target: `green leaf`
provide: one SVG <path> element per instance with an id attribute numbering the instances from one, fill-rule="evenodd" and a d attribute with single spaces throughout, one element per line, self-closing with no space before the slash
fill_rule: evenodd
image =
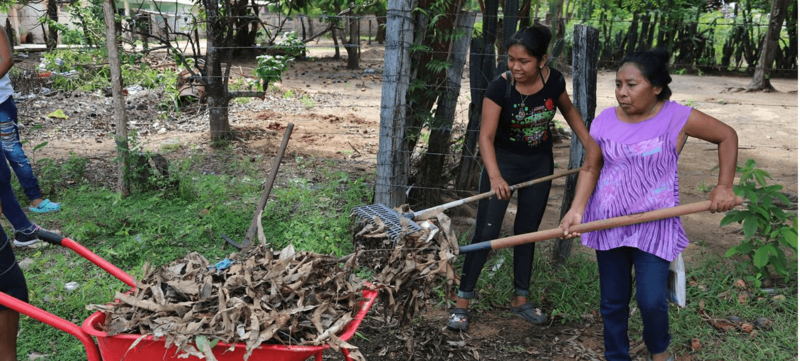
<path id="1" fill-rule="evenodd" d="M 41 149 L 47 145 L 48 145 L 48 141 L 47 143 L 46 141 L 39 144 L 34 147 L 33 152 L 35 152 Z"/>
<path id="2" fill-rule="evenodd" d="M 754 215 L 748 215 L 748 217 L 744 220 L 743 225 L 743 230 L 746 238 L 752 238 L 756 232 L 758 228 L 758 217 Z"/>
<path id="3" fill-rule="evenodd" d="M 737 248 L 738 247 L 732 247 L 728 249 L 725 254 L 725 257 L 728 258 L 738 253 Z"/>
<path id="4" fill-rule="evenodd" d="M 750 213 L 745 211 L 733 210 L 735 211 L 730 211 L 723 219 L 721 222 L 721 226 L 722 226 L 735 222 L 739 223 Z"/>
<path id="5" fill-rule="evenodd" d="M 766 246 L 762 246 L 757 250 L 753 256 L 753 260 L 754 264 L 757 268 L 762 268 L 767 265 L 767 264 L 769 260 L 768 248 Z"/>
<path id="6" fill-rule="evenodd" d="M 788 227 L 783 227 L 780 231 L 783 236 L 785 241 L 796 251 L 797 251 L 798 247 L 798 235 L 796 231 Z"/>
<path id="7" fill-rule="evenodd" d="M 791 205 L 791 203 L 787 197 L 784 194 L 780 193 L 776 193 L 775 196 L 777 198 L 786 205 Z"/>
<path id="8" fill-rule="evenodd" d="M 770 214 L 762 207 L 757 206 L 752 204 L 751 203 L 748 207 L 749 210 L 760 215 L 764 218 L 765 221 L 770 222 L 771 218 Z"/>
<path id="9" fill-rule="evenodd" d="M 757 195 L 753 190 L 747 189 L 745 191 L 747 197 L 752 203 L 757 205 L 759 199 Z"/>
<path id="10" fill-rule="evenodd" d="M 749 254 L 757 247 L 751 242 L 743 242 L 738 246 L 736 248 L 738 253 L 743 254 Z"/>
<path id="11" fill-rule="evenodd" d="M 68 119 L 68 115 L 67 117 L 62 109 L 58 109 L 54 111 L 47 115 L 47 117 L 52 118 Z"/>

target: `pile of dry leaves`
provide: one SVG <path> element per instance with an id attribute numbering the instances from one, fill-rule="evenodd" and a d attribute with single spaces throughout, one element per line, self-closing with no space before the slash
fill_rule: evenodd
<path id="1" fill-rule="evenodd" d="M 192 253 L 183 259 L 161 268 L 146 270 L 144 278 L 130 294 L 117 294 L 118 303 L 91 306 L 106 313 L 105 331 L 111 336 L 122 333 L 149 335 L 165 339 L 167 347 L 176 346 L 180 352 L 202 356 L 205 350 L 197 350 L 193 344 L 198 336 L 216 339 L 229 344 L 245 343 L 247 350 L 246 359 L 262 342 L 298 345 L 313 345 L 330 344 L 335 347 L 355 348 L 335 336 L 352 320 L 366 283 L 354 276 L 356 255 L 339 258 L 306 252 L 296 252 L 290 247 L 278 253 L 262 246 L 251 249 L 231 258 L 231 263 L 223 269 L 218 269 L 197 253 Z M 355 349 L 350 356 L 358 360 L 361 355 Z"/>
<path id="2" fill-rule="evenodd" d="M 414 315 L 425 308 L 427 300 L 433 295 L 434 289 L 437 285 L 443 285 L 446 291 L 450 291 L 456 280 L 453 264 L 458 251 L 458 243 L 449 218 L 440 212 L 435 219 L 418 222 L 421 231 L 401 237 L 395 241 L 390 236 L 386 226 L 378 217 L 362 225 L 362 229 L 354 235 L 354 242 L 358 253 L 365 255 L 358 258 L 360 264 L 372 270 L 374 275 L 370 280 L 374 287 L 381 291 L 379 297 L 384 307 L 384 315 L 395 317 L 402 324 L 412 320 Z M 405 226 L 401 234 L 405 234 L 408 230 Z"/>
<path id="3" fill-rule="evenodd" d="M 356 360 L 364 360 L 358 349 L 336 336 L 354 319 L 364 289 L 370 288 L 380 291 L 379 299 L 384 303 L 384 316 L 396 318 L 402 322 L 410 320 L 414 314 L 425 307 L 425 301 L 437 284 L 454 282 L 452 261 L 457 251 L 457 242 L 448 218 L 442 214 L 436 220 L 421 222 L 422 231 L 407 235 L 396 241 L 389 240 L 381 227 L 368 226 L 355 235 L 356 252 L 342 258 L 306 252 L 295 252 L 291 246 L 279 252 L 268 249 L 264 244 L 231 256 L 229 264 L 214 265 L 197 253 L 192 253 L 183 259 L 161 268 L 146 268 L 144 277 L 129 294 L 117 293 L 117 303 L 89 306 L 107 314 L 103 330 L 111 336 L 124 333 L 163 338 L 167 347 L 175 346 L 180 353 L 199 356 L 209 354 L 195 341 L 200 338 L 218 340 L 228 344 L 245 343 L 247 352 L 245 359 L 262 343 L 301 345 L 329 345 L 335 349 L 346 348 L 351 350 L 350 357 Z M 374 275 L 368 283 L 356 276 L 354 272 L 367 266 Z"/>

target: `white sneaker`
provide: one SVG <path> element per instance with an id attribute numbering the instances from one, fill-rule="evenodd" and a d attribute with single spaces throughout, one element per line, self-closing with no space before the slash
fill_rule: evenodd
<path id="1" fill-rule="evenodd" d="M 27 241 L 24 242 L 18 241 L 16 239 L 12 241 L 15 247 L 24 247 L 32 245 L 39 241 L 39 239 L 34 239 Z"/>

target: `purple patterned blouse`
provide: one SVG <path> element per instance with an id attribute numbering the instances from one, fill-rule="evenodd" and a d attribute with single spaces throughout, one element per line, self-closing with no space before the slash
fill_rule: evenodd
<path id="1" fill-rule="evenodd" d="M 634 124 L 622 122 L 617 118 L 614 107 L 606 109 L 593 121 L 590 133 L 602 149 L 604 163 L 594 192 L 588 202 L 582 222 L 588 222 L 680 205 L 679 200 L 677 137 L 687 121 L 692 109 L 672 101 L 667 101 L 657 115 L 650 119 Z M 598 250 L 607 250 L 619 247 L 634 247 L 669 261 L 673 261 L 689 242 L 679 217 L 585 233 L 581 235 L 583 245 Z"/>

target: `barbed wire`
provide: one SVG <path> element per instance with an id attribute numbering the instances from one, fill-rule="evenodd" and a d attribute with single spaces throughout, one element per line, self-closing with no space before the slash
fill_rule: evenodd
<path id="1" fill-rule="evenodd" d="M 288 16 L 273 13 L 254 15 L 228 15 L 223 17 L 229 19 L 242 19 L 261 20 L 284 19 L 288 18 L 287 22 L 295 22 L 297 18 L 301 18 L 317 20 L 321 24 L 330 19 L 339 20 L 349 20 L 353 19 L 366 21 L 375 20 L 384 23 L 391 17 L 401 17 L 416 22 L 416 16 L 407 16 L 405 11 L 389 9 L 386 16 L 378 16 L 371 14 L 339 15 L 331 14 L 296 14 Z M 693 25 L 765 27 L 769 26 L 769 13 L 763 13 L 748 19 L 741 15 L 733 18 L 722 15 L 709 21 L 690 21 L 678 20 L 666 21 L 662 19 L 646 21 L 651 24 L 655 23 L 661 25 Z M 633 19 L 623 19 L 616 16 L 608 17 L 573 17 L 560 16 L 562 17 L 550 18 L 550 23 L 544 25 L 551 25 L 555 22 L 568 22 L 572 24 L 585 24 L 594 22 L 601 23 L 634 23 Z M 146 11 L 131 11 L 133 12 L 151 15 L 165 15 L 170 18 L 177 18 L 196 19 L 198 15 L 188 12 L 161 12 L 154 10 L 141 9 Z M 485 15 L 474 11 L 465 11 L 477 13 L 476 22 L 488 19 L 502 20 L 505 16 L 500 13 L 494 16 Z M 41 19 L 44 15 L 19 15 L 15 18 L 26 19 Z M 463 13 L 442 12 L 437 14 L 452 17 L 463 15 Z M 538 21 L 547 20 L 547 16 L 530 16 L 531 21 Z M 640 18 L 636 23 L 641 24 L 646 22 Z M 47 10 L 35 10 L 40 13 L 45 14 Z M 136 20 L 131 14 L 129 19 Z M 208 22 L 200 20 L 198 24 Z M 517 20 L 522 18 L 517 16 Z"/>

